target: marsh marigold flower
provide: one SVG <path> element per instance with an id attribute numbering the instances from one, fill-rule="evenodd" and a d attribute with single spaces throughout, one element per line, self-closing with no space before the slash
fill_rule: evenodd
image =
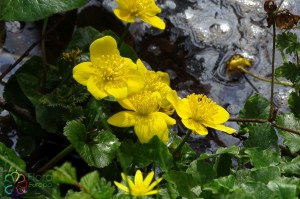
<path id="1" fill-rule="evenodd" d="M 145 82 L 145 86 L 143 89 L 143 91 L 157 92 L 161 95 L 161 99 L 159 103 L 159 105 L 162 111 L 170 115 L 174 112 L 174 108 L 166 98 L 167 94 L 172 91 L 171 87 L 169 86 L 170 84 L 170 79 L 168 73 L 163 72 L 159 71 L 156 72 L 151 70 L 148 70 L 144 65 L 140 59 L 138 59 L 136 63 L 139 71 L 144 75 Z"/>
<path id="2" fill-rule="evenodd" d="M 242 72 L 241 68 L 245 68 L 246 69 L 248 67 L 252 67 L 252 61 L 249 59 L 245 58 L 242 56 L 238 54 L 237 55 L 233 55 L 230 60 L 226 63 L 226 66 L 229 71 L 240 72 L 238 73 Z"/>
<path id="3" fill-rule="evenodd" d="M 121 173 L 122 178 L 128 185 L 126 186 L 118 182 L 114 181 L 114 184 L 119 188 L 124 191 L 128 194 L 130 194 L 134 196 L 142 196 L 153 195 L 159 193 L 159 190 L 153 190 L 153 188 L 163 179 L 161 178 L 160 178 L 152 183 L 151 182 L 154 176 L 154 172 L 153 171 L 148 174 L 144 180 L 143 177 L 143 176 L 140 170 L 137 170 L 134 178 L 134 182 L 123 173 Z"/>
<path id="4" fill-rule="evenodd" d="M 137 69 L 136 64 L 132 62 L 129 58 L 121 57 L 115 39 L 110 36 L 106 36 L 101 38 L 94 41 L 90 46 L 90 62 L 83 62 L 79 64 L 73 68 L 73 78 L 79 83 L 87 87 L 88 91 L 97 99 L 101 99 L 111 95 L 117 99 L 123 99 L 127 97 L 127 95 L 138 92 L 144 87 L 144 80 L 143 76 Z"/>
<path id="5" fill-rule="evenodd" d="M 140 18 L 143 21 L 157 28 L 161 29 L 165 29 L 165 24 L 163 20 L 156 16 L 157 14 L 161 12 L 161 9 L 156 5 L 154 0 L 116 0 L 117 3 L 119 7 L 114 10 L 114 14 L 120 19 L 126 22 L 130 23 L 135 22 L 136 18 Z"/>
<path id="6" fill-rule="evenodd" d="M 229 118 L 229 113 L 222 107 L 218 105 L 210 99 L 204 95 L 200 94 L 196 95 L 197 94 L 192 94 L 183 99 L 179 99 L 176 92 L 172 90 L 172 92 L 168 94 L 167 98 L 171 103 L 174 107 L 177 113 L 181 118 L 184 125 L 189 129 L 190 129 L 195 133 L 202 135 L 208 134 L 208 130 L 205 128 L 208 127 L 213 128 L 217 130 L 223 131 L 230 134 L 235 132 L 235 129 L 223 125 Z"/>
<path id="7" fill-rule="evenodd" d="M 172 125 L 176 123 L 176 121 L 165 113 L 159 111 L 159 104 L 161 100 L 161 95 L 157 92 L 144 91 L 139 93 L 128 96 L 126 99 L 118 101 L 122 107 L 129 111 L 122 111 L 113 115 L 108 119 L 108 123 L 115 126 L 120 127 L 129 127 L 134 126 L 134 130 L 138 138 L 141 143 L 146 143 L 156 134 L 160 140 L 162 140 L 165 144 L 168 140 L 168 125 Z"/>

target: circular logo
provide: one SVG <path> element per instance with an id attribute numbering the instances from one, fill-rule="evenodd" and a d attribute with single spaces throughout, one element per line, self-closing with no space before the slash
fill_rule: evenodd
<path id="1" fill-rule="evenodd" d="M 25 176 L 22 174 L 15 171 L 16 172 L 9 173 L 5 175 L 3 183 L 4 191 L 7 195 L 9 195 L 13 197 L 16 197 L 25 194 L 28 186 L 28 181 L 27 181 Z"/>

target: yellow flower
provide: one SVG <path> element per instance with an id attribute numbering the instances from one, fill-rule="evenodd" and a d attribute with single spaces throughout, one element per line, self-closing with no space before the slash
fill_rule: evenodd
<path id="1" fill-rule="evenodd" d="M 153 178 L 154 174 L 154 172 L 153 171 L 148 174 L 144 181 L 142 174 L 140 170 L 137 170 L 134 178 L 134 182 L 123 173 L 121 173 L 122 178 L 128 185 L 128 187 L 118 182 L 114 181 L 114 184 L 119 188 L 123 190 L 128 194 L 130 194 L 134 196 L 142 196 L 153 195 L 159 193 L 159 190 L 151 190 L 163 179 L 161 178 L 160 178 L 152 183 L 151 182 Z"/>
<path id="2" fill-rule="evenodd" d="M 129 111 L 122 111 L 113 115 L 108 119 L 108 123 L 115 126 L 122 127 L 129 127 L 134 126 L 134 130 L 138 138 L 141 143 L 146 143 L 156 134 L 160 140 L 162 140 L 165 144 L 168 140 L 168 125 L 172 125 L 176 123 L 176 121 L 165 113 L 159 111 L 159 104 L 161 97 L 159 93 L 155 92 L 143 91 L 143 92 L 131 95 L 127 98 L 123 100 L 118 101 L 122 107 Z"/>
<path id="3" fill-rule="evenodd" d="M 140 59 L 138 59 L 136 65 L 137 63 L 138 70 L 144 75 L 145 83 L 144 91 L 157 92 L 161 95 L 161 99 L 159 103 L 160 108 L 166 113 L 169 115 L 173 114 L 174 110 L 173 106 L 170 103 L 166 98 L 167 94 L 172 91 L 171 87 L 169 86 L 170 84 L 170 79 L 168 73 L 163 72 L 159 71 L 157 72 L 150 70 L 147 69 L 144 65 Z"/>
<path id="4" fill-rule="evenodd" d="M 242 72 L 243 71 L 239 68 L 243 68 L 250 67 L 252 66 L 252 61 L 249 59 L 245 58 L 242 56 L 238 54 L 231 57 L 231 58 L 226 64 L 227 69 L 230 71 L 238 72 Z"/>
<path id="5" fill-rule="evenodd" d="M 135 22 L 135 21 L 137 17 L 141 19 L 143 21 L 151 25 L 160 29 L 165 29 L 165 24 L 163 20 L 156 16 L 156 14 L 160 13 L 161 9 L 156 5 L 154 0 L 116 0 L 117 3 L 119 7 L 114 10 L 114 14 L 120 19 L 126 22 L 130 23 Z"/>
<path id="6" fill-rule="evenodd" d="M 73 78 L 79 83 L 87 87 L 88 91 L 97 99 L 101 99 L 108 96 L 112 96 L 118 99 L 123 99 L 127 97 L 127 95 L 138 92 L 144 87 L 144 80 L 142 75 L 137 69 L 136 64 L 132 62 L 129 58 L 121 57 L 115 39 L 110 36 L 106 36 L 101 38 L 94 41 L 90 46 L 90 56 L 91 62 L 83 62 L 79 64 L 73 68 Z"/>
<path id="7" fill-rule="evenodd" d="M 230 134 L 235 132 L 235 129 L 222 125 L 224 123 L 229 119 L 229 113 L 222 107 L 218 105 L 210 99 L 204 95 L 200 94 L 196 95 L 197 94 L 192 94 L 187 97 L 183 99 L 179 99 L 176 92 L 172 90 L 172 92 L 168 94 L 167 98 L 171 103 L 174 107 L 177 113 L 181 118 L 183 123 L 187 128 L 192 130 L 195 134 L 196 133 L 203 135 L 209 134 L 206 128 L 207 127 L 213 128 L 217 130 L 223 131 Z"/>

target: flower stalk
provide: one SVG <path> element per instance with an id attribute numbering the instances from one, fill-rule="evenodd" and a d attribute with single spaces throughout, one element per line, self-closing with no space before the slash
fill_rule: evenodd
<path id="1" fill-rule="evenodd" d="M 192 130 L 188 129 L 185 136 L 181 142 L 172 153 L 173 156 L 177 154 L 181 149 L 185 143 L 186 143 L 190 136 L 192 132 Z"/>

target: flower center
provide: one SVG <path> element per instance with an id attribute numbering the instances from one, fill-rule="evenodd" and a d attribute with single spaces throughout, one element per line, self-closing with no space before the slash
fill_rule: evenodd
<path id="1" fill-rule="evenodd" d="M 132 13 L 131 15 L 136 17 L 141 13 L 148 9 L 149 8 L 151 4 L 151 0 L 133 0 L 132 3 L 130 12 Z"/>
<path id="2" fill-rule="evenodd" d="M 218 109 L 215 102 L 210 99 L 204 95 L 200 94 L 196 95 L 197 94 L 192 94 L 187 97 L 191 110 L 191 114 L 192 112 L 190 119 L 192 119 L 198 122 L 201 122 L 205 120 L 209 120 L 211 117 L 217 113 Z"/>
<path id="3" fill-rule="evenodd" d="M 99 76 L 104 81 L 118 81 L 121 79 L 125 72 L 126 71 L 126 67 L 124 67 L 124 61 L 122 57 L 118 55 L 101 55 L 101 57 L 94 60 L 93 61 L 93 65 L 96 69 Z"/>
<path id="4" fill-rule="evenodd" d="M 137 196 L 143 196 L 147 193 L 147 189 L 148 187 L 143 183 L 137 183 L 137 185 L 136 183 L 134 187 L 132 187 L 131 193 L 132 191 L 132 195 Z"/>
<path id="5" fill-rule="evenodd" d="M 136 94 L 130 97 L 130 100 L 134 107 L 137 113 L 142 116 L 146 116 L 150 114 L 150 113 L 157 112 L 159 108 L 160 95 L 157 92 L 153 93 L 148 91 L 144 91 L 144 92 Z"/>

